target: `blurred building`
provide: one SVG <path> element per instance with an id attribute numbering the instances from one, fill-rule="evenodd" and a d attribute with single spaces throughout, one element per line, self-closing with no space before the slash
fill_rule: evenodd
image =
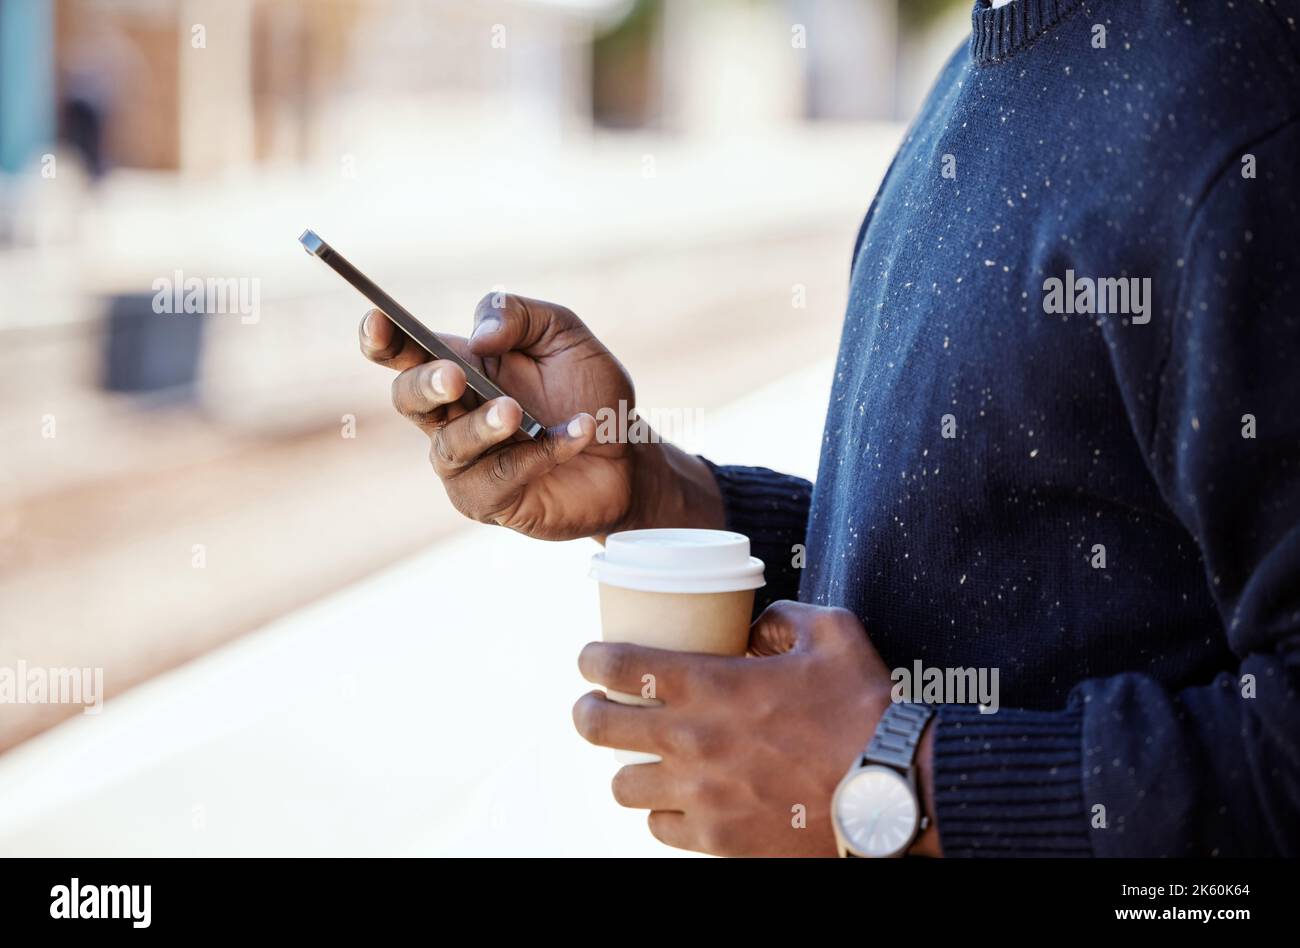
<path id="1" fill-rule="evenodd" d="M 420 101 L 430 122 L 440 109 L 477 113 L 484 122 L 523 121 L 539 135 L 550 136 L 594 123 L 706 134 L 807 117 L 852 120 L 896 118 L 899 108 L 900 3 L 893 0 L 475 0 L 0 0 L 0 168 L 14 175 L 28 167 L 59 131 L 98 173 L 109 166 L 203 173 L 253 161 L 308 160 L 346 135 L 344 123 L 359 118 L 352 106 L 380 94 L 390 101 Z"/>
<path id="2" fill-rule="evenodd" d="M 54 52 L 22 67 L 29 81 L 55 62 L 59 100 L 80 102 L 102 114 L 106 133 L 104 147 L 112 163 L 121 167 L 208 172 L 254 160 L 305 160 L 328 134 L 330 124 L 346 117 L 346 102 L 379 94 L 396 100 L 416 98 L 485 103 L 523 99 L 537 105 L 553 121 L 590 113 L 588 78 L 582 60 L 596 17 L 618 10 L 619 0 L 552 2 L 422 0 L 76 0 L 3 0 L 0 7 L 23 11 L 16 26 L 38 50 L 43 36 L 52 39 Z M 491 52 L 508 48 L 514 55 L 494 57 Z"/>

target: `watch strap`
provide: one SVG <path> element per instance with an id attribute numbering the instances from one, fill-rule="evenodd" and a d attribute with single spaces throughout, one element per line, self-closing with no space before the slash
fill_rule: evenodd
<path id="1" fill-rule="evenodd" d="M 881 764 L 906 772 L 912 768 L 917 748 L 926 726 L 935 713 L 933 705 L 913 703 L 891 703 L 882 716 L 861 760 L 862 765 Z"/>

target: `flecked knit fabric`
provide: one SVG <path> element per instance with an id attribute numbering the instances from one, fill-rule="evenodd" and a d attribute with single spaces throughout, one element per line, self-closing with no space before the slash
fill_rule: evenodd
<path id="1" fill-rule="evenodd" d="M 946 66 L 872 203 L 855 248 L 850 291 L 816 485 L 758 468 L 718 468 L 730 526 L 748 534 L 769 564 L 767 596 L 852 608 L 889 665 L 998 669 L 1000 710 L 990 715 L 969 704 L 945 703 L 935 723 L 937 819 L 947 855 L 1300 855 L 1300 146 L 1300 3 L 1251 0 L 1206 4 L 1126 0 L 1019 0 L 998 9 L 976 4 L 971 41 Z M 792 545 L 806 543 L 806 565 L 792 566 Z"/>

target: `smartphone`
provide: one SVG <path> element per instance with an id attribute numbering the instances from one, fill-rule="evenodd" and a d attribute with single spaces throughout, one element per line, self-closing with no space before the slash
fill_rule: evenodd
<path id="1" fill-rule="evenodd" d="M 457 353 L 436 334 L 357 269 L 312 230 L 308 229 L 300 235 L 299 242 L 308 253 L 319 258 L 359 291 L 413 341 L 435 358 L 454 362 L 462 369 L 466 377 L 468 388 L 485 400 L 501 397 L 507 394 Z M 525 410 L 518 429 L 529 438 L 538 438 L 544 427 Z"/>

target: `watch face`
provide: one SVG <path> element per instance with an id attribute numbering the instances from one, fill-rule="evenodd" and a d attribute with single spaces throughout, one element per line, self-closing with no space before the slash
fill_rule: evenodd
<path id="1" fill-rule="evenodd" d="M 883 857 L 899 854 L 911 840 L 919 824 L 918 804 L 906 778 L 896 770 L 880 766 L 869 766 L 850 775 L 837 790 L 833 806 L 834 818 L 841 834 L 854 852 L 863 856 Z"/>

